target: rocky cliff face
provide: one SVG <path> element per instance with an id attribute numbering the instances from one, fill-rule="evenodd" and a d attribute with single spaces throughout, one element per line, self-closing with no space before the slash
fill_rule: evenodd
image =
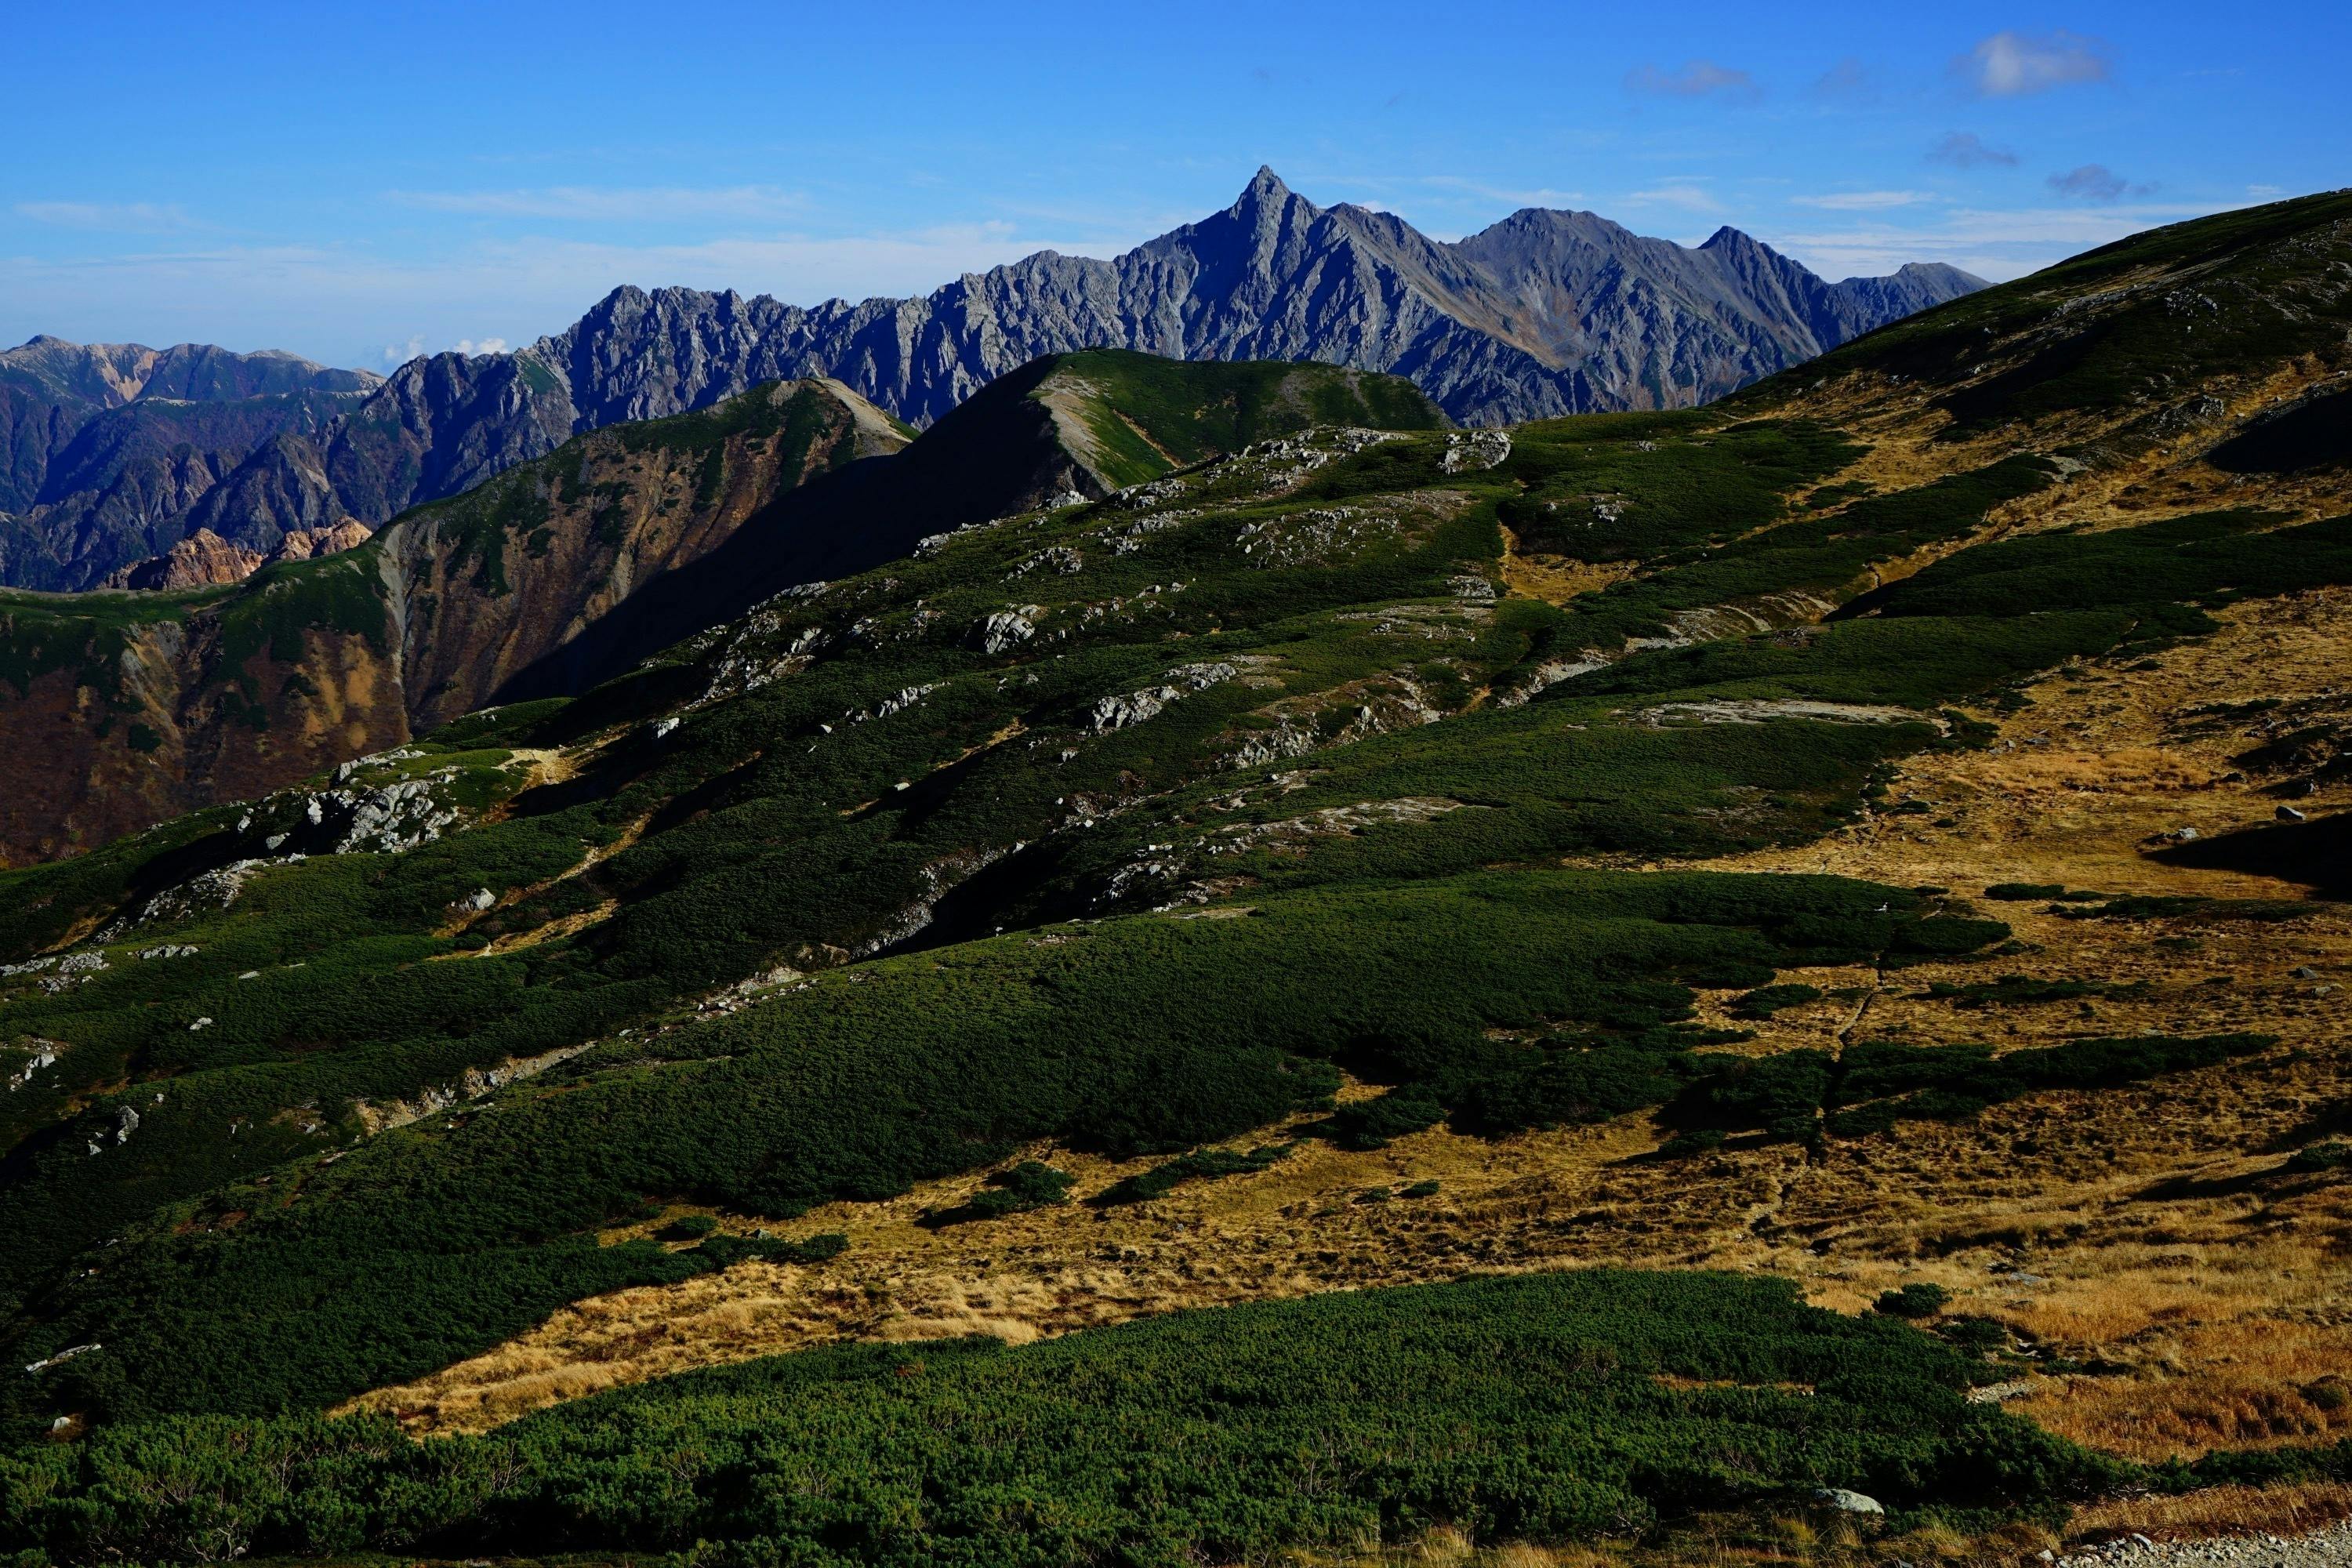
<path id="1" fill-rule="evenodd" d="M 348 519 L 336 525 L 295 530 L 285 533 L 268 554 L 231 543 L 207 529 L 200 526 L 163 554 L 117 570 L 100 586 L 109 589 L 173 592 L 237 583 L 280 561 L 306 561 L 355 548 L 373 536 L 366 525 Z"/>
<path id="2" fill-rule="evenodd" d="M 334 370 L 278 352 L 241 354 L 204 344 L 157 351 L 136 345 L 81 345 L 43 336 L 0 354 L 0 583 L 55 590 L 90 587 L 124 564 L 166 552 L 194 528 L 209 526 L 238 546 L 267 553 L 288 525 L 266 511 L 234 507 L 194 515 L 205 500 L 261 449 L 281 437 L 313 437 L 359 405 L 381 379 L 366 372 Z"/>
<path id="3" fill-rule="evenodd" d="M 175 491 L 136 511 L 167 531 L 203 526 L 244 547 L 268 551 L 284 531 L 353 517 L 376 523 L 416 504 L 458 493 L 591 429 L 704 408 L 769 380 L 832 376 L 899 418 L 929 426 L 992 380 L 1041 356 L 1113 345 L 1180 360 L 1319 362 L 1409 377 L 1459 424 L 1496 424 L 1578 412 L 1683 406 L 1706 402 L 1893 320 L 1982 286 L 1950 267 L 1907 267 L 1893 277 L 1832 283 L 1728 227 L 1696 250 L 1635 235 L 1592 214 L 1528 209 L 1456 244 L 1435 242 L 1392 216 L 1351 205 L 1318 207 L 1263 169 L 1230 207 L 1108 261 L 1044 252 L 908 300 L 833 300 L 806 310 L 765 296 L 618 288 L 569 329 L 509 355 L 435 355 L 407 363 L 357 405 L 310 426 L 290 420 L 259 438 L 205 448 Z M 153 530 L 140 548 L 79 542 L 52 547 L 68 568 L 47 568 L 0 522 L 0 582 L 71 588 L 171 544 Z M 110 360 L 75 372 L 94 386 L 121 373 Z M 73 540 L 121 534 L 77 524 Z M 66 527 L 59 513 L 33 531 L 54 536 Z M 16 439 L 2 410 L 0 441 Z M 173 384 L 197 384 L 191 366 Z"/>
<path id="4" fill-rule="evenodd" d="M 493 700 L 503 690 L 562 689 L 565 651 L 618 606 L 709 556 L 806 480 L 898 447 L 905 438 L 852 395 L 814 383 L 774 386 L 670 428 L 602 431 L 460 498 L 401 517 L 361 547 L 310 560 L 320 547 L 349 543 L 357 526 L 287 535 L 266 572 L 260 556 L 203 530 L 131 574 L 137 586 L 171 590 L 237 583 L 226 592 L 0 601 L 0 753 L 33 763 L 10 769 L 0 799 L 0 858 L 35 859 L 100 843 L 140 826 L 219 800 L 247 797 L 399 741 Z"/>
<path id="5" fill-rule="evenodd" d="M 1459 423 L 1492 424 L 1565 413 L 1701 404 L 1907 313 L 1983 286 L 1957 268 L 1913 266 L 1893 278 L 1831 282 L 1727 227 L 1697 250 L 1640 237 L 1591 214 L 1528 209 L 1455 245 L 1433 241 L 1393 216 L 1350 205 L 1319 208 L 1263 169 L 1230 208 L 1108 261 L 1045 253 L 954 282 L 921 300 L 837 300 L 806 310 L 765 297 L 619 289 L 571 329 L 520 353 L 543 371 L 525 399 L 541 420 L 560 405 L 583 425 L 657 416 L 706 402 L 770 375 L 831 374 L 907 420 L 928 425 L 991 378 L 1042 354 L 1112 344 L 1179 359 L 1318 361 L 1408 375 Z"/>

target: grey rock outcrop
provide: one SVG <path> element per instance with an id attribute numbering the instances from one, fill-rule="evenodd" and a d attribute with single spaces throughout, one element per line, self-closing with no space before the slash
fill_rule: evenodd
<path id="1" fill-rule="evenodd" d="M 1108 260 L 1042 252 L 909 299 L 834 300 L 808 308 L 733 292 L 616 288 L 570 328 L 511 353 L 420 357 L 357 399 L 347 377 L 283 356 L 234 356 L 216 350 L 80 349 L 45 339 L 0 357 L 0 513 L 26 512 L 51 452 L 59 445 L 40 408 L 11 401 L 19 357 L 100 400 L 132 384 L 203 390 L 298 383 L 353 405 L 296 416 L 190 454 L 178 469 L 143 470 L 108 517 L 143 519 L 138 542 L 102 542 L 130 529 L 54 515 L 0 517 L 0 584 L 82 587 L 203 526 L 237 545 L 268 552 L 286 532 L 355 519 L 374 525 L 412 506 L 457 493 L 595 427 L 704 408 L 766 381 L 831 376 L 898 417 L 926 427 L 992 380 L 1043 355 L 1108 345 L 1181 359 L 1318 361 L 1411 378 L 1458 425 L 1488 426 L 1572 413 L 1696 405 L 1880 326 L 1983 285 L 1951 267 L 1913 264 L 1890 276 L 1829 282 L 1739 231 L 1725 227 L 1696 249 L 1636 235 L 1591 213 L 1527 209 L 1454 244 L 1433 240 L 1393 216 L 1350 205 L 1318 207 L 1263 168 L 1229 208 Z"/>

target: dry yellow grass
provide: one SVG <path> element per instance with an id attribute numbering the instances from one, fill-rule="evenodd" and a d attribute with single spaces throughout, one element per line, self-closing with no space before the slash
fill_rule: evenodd
<path id="1" fill-rule="evenodd" d="M 2246 1534 L 2306 1535 L 2352 1515 L 2352 1487 L 2337 1482 L 2315 1482 L 2262 1489 L 2219 1487 L 2181 1496 L 2125 1499 L 2086 1505 L 2070 1521 L 2070 1532 L 2078 1539 L 2101 1539 L 2119 1534 L 2140 1533 L 2158 1541 L 2198 1539 Z"/>
<path id="2" fill-rule="evenodd" d="M 2038 1378 L 2014 1405 L 2068 1436 L 2137 1458 L 2345 1436 L 2352 1417 L 2320 1384 L 2352 1365 L 2352 1193 L 2341 1180 L 2274 1176 L 2280 1152 L 2352 1099 L 2344 1003 L 2288 974 L 2298 963 L 2352 978 L 2352 915 L 2332 910 L 2284 925 L 2066 921 L 2031 904 L 1986 904 L 2032 947 L 1990 972 L 2147 984 L 2139 996 L 1970 1012 L 1925 995 L 1929 982 L 1988 978 L 1987 966 L 1822 970 L 1798 975 L 1833 994 L 1758 1026 L 1757 1051 L 1864 1037 L 2027 1046 L 2084 1034 L 2267 1029 L 2301 1048 L 2117 1091 L 2041 1094 L 1962 1124 L 1906 1124 L 1896 1135 L 1832 1144 L 1818 1158 L 1787 1146 L 1730 1148 L 1700 1162 L 1638 1163 L 1661 1135 L 1642 1118 L 1487 1143 L 1433 1130 L 1363 1154 L 1311 1142 L 1265 1173 L 1184 1187 L 1161 1201 L 1103 1211 L 1078 1205 L 934 1232 L 916 1220 L 975 1191 L 978 1176 L 941 1182 L 888 1204 L 832 1205 L 793 1229 L 848 1233 L 851 1251 L 816 1270 L 746 1264 L 719 1276 L 584 1301 L 489 1353 L 367 1399 L 422 1430 L 478 1429 L 599 1388 L 844 1338 L 905 1340 L 982 1331 L 1018 1341 L 1171 1310 L 1500 1270 L 1613 1264 L 1769 1271 L 1797 1279 L 1817 1303 L 1851 1311 L 1910 1279 L 1945 1284 L 1959 1310 L 1998 1318 L 2098 1373 Z M 2051 679 L 1990 751 L 1923 754 L 1901 773 L 1890 798 L 1928 800 L 1939 815 L 1879 815 L 1814 846 L 1720 861 L 1747 870 L 1825 870 L 1969 895 L 1996 881 L 2058 882 L 2111 892 L 2273 898 L 2295 890 L 2263 879 L 2168 867 L 2141 853 L 2147 835 L 2188 825 L 2210 834 L 2271 815 L 2253 782 L 2227 782 L 2240 735 L 2179 739 L 2181 717 L 2211 703 L 2336 690 L 2352 595 L 2326 593 L 2227 612 L 2224 632 L 2137 671 L 2093 668 Z M 1137 1169 L 1057 1149 L 1031 1150 L 1076 1175 L 1082 1199 Z M 1428 1179 L 1442 1184 L 1433 1199 L 1364 1204 L 1362 1193 Z M 1983 1543 L 1906 1548 L 1961 1562 Z"/>
<path id="3" fill-rule="evenodd" d="M 1634 574 L 1633 562 L 1592 563 L 1568 557 L 1524 551 L 1517 536 L 1509 528 L 1500 528 L 1504 546 L 1502 571 L 1507 589 L 1515 595 L 1559 605 L 1581 595 L 1598 591 Z"/>

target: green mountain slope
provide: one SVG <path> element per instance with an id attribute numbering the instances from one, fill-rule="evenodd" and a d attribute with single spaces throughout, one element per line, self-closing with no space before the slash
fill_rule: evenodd
<path id="1" fill-rule="evenodd" d="M 1067 497 L 1097 499 L 1125 484 L 1313 421 L 1426 429 L 1443 422 L 1410 383 L 1326 366 L 1177 364 L 1105 351 L 1041 361 L 959 411 L 919 441 L 835 382 L 772 383 L 710 410 L 585 435 L 460 497 L 412 510 L 342 557 L 284 565 L 233 588 L 172 596 L 0 595 L 0 752 L 24 762 L 0 772 L 0 854 L 30 860 L 89 847 L 184 811 L 256 795 L 352 758 L 388 749 L 486 703 L 574 693 L 792 584 L 861 568 L 904 553 L 924 536 Z"/>
<path id="2" fill-rule="evenodd" d="M 2016 952 L 2008 926 L 1931 887 L 1684 867 L 1823 839 L 1878 811 L 1895 766 L 1979 746 L 2052 670 L 2121 669 L 2215 636 L 2231 607 L 2352 585 L 2352 519 L 2323 470 L 2205 461 L 2346 370 L 2340 335 L 2200 358 L 2214 313 L 2343 306 L 2352 237 L 2336 197 L 2149 236 L 2078 274 L 1990 289 L 1706 412 L 1552 421 L 1501 433 L 1415 429 L 1416 410 L 1340 374 L 1076 355 L 1002 382 L 897 457 L 845 473 L 913 476 L 880 527 L 921 536 L 905 557 L 769 595 L 588 692 L 478 712 L 326 782 L 195 815 L 69 862 L 0 875 L 0 1068 L 12 1073 L 0 1188 L 8 1353 L 40 1367 L 4 1395 L 16 1429 L 315 1410 L 482 1352 L 585 1295 L 689 1279 L 764 1256 L 822 1269 L 832 1247 L 807 1213 L 1003 1162 L 1034 1141 L 1119 1156 L 1173 1152 L 1313 1115 L 1309 1135 L 1360 1148 L 1438 1124 L 1486 1141 L 1649 1114 L 1667 1163 L 1726 1145 L 1820 1154 L 2048 1091 L 2132 1084 L 2278 1052 L 2268 1028 L 2078 1036 L 2011 1057 L 1886 1039 L 1753 1055 L 1711 998 L 1829 964 L 1875 972 Z M 574 1510 L 569 1546 L 656 1548 L 751 1526 L 710 1500 L 736 1481 L 711 1477 L 648 1534 Z M 945 528 L 919 498 L 972 473 L 1061 504 Z M 2090 1462 L 2051 1447 L 1980 1489 L 2003 1505 L 2078 1494 Z M 2123 340 L 2114 394 L 2041 394 L 2017 370 L 2067 345 L 2090 365 Z M 919 1554 L 956 1531 L 929 1519 L 882 1542 L 866 1504 L 843 1505 L 847 1558 Z M 630 1227 L 680 1203 L 724 1210 L 734 1223 L 688 1246 L 643 1239 Z M 1666 1510 L 1755 1498 L 1801 1470 L 1766 1465 L 1701 1497 L 1633 1490 Z M 1940 1443 L 1977 1431 L 1958 1402 L 1889 1396 Z M 656 1415 L 601 1431 L 626 1468 L 668 1440 Z M 1462 1482 L 1486 1508 L 1518 1458 L 1485 1456 Z M 630 1394 L 634 1411 L 689 1410 L 692 1383 Z M 1297 1521 L 1255 1544 L 1326 1540 Z M 2163 403 L 2133 377 L 2173 363 Z"/>

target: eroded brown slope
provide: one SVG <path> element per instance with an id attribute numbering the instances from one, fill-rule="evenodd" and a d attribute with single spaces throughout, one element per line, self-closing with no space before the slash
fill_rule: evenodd
<path id="1" fill-rule="evenodd" d="M 15 596 L 0 604 L 0 641 L 12 667 L 0 674 L 0 747 L 9 787 L 0 793 L 0 860 L 25 861 L 75 852 L 208 804 L 250 797 L 390 745 L 488 702 L 566 691 L 608 672 L 612 646 L 596 638 L 627 607 L 643 637 L 667 641 L 698 627 L 701 595 L 679 592 L 680 577 L 731 544 L 786 577 L 806 556 L 779 503 L 803 485 L 905 445 L 887 419 L 835 384 L 807 382 L 763 386 L 718 411 L 592 434 L 467 496 L 406 514 L 355 551 L 268 570 L 224 595 Z M 725 573 L 728 587 L 764 581 L 738 564 Z"/>

